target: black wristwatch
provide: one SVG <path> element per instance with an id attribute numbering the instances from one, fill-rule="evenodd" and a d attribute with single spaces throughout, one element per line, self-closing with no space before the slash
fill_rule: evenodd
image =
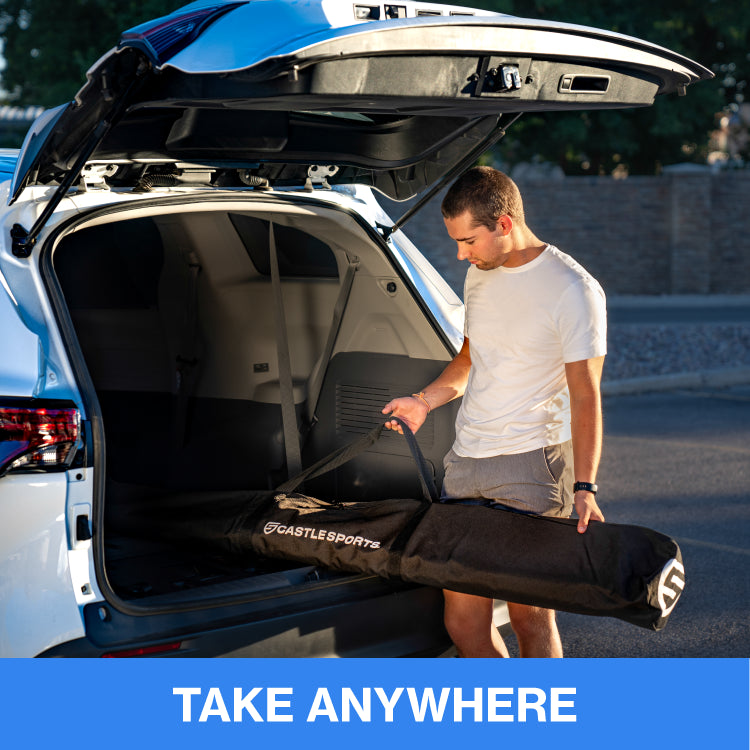
<path id="1" fill-rule="evenodd" d="M 595 484 L 587 482 L 575 482 L 573 488 L 574 492 L 581 491 L 586 491 L 590 492 L 595 495 L 596 495 L 598 488 L 599 487 Z"/>

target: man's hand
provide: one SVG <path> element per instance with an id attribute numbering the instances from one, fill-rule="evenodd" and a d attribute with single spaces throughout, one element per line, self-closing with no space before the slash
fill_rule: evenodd
<path id="1" fill-rule="evenodd" d="M 465 336 L 461 349 L 437 378 L 420 392 L 421 397 L 413 396 L 400 397 L 392 400 L 381 410 L 383 414 L 399 417 L 414 433 L 423 425 L 429 412 L 463 395 L 468 379 L 471 363 L 469 340 Z M 395 421 L 385 421 L 385 427 L 403 434 L 401 426 Z"/>
<path id="2" fill-rule="evenodd" d="M 405 422 L 405 423 L 415 434 L 423 424 L 429 412 L 427 405 L 421 399 L 411 396 L 397 398 L 391 401 L 383 408 L 382 413 L 398 417 Z M 385 421 L 385 427 L 396 431 L 403 434 L 401 426 L 395 421 Z"/>
<path id="3" fill-rule="evenodd" d="M 605 521 L 604 517 L 596 501 L 596 497 L 593 493 L 583 490 L 579 490 L 574 497 L 574 505 L 579 518 L 577 529 L 578 533 L 585 533 L 590 520 Z"/>

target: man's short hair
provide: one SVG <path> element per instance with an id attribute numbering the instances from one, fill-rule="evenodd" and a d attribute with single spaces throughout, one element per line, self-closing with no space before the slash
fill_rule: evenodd
<path id="1" fill-rule="evenodd" d="M 504 173 L 491 167 L 479 166 L 469 170 L 459 177 L 449 189 L 442 202 L 441 208 L 444 218 L 453 219 L 469 211 L 476 225 L 483 225 L 494 231 L 498 217 L 506 215 L 518 223 L 524 223 L 524 212 L 522 199 L 517 185 Z"/>

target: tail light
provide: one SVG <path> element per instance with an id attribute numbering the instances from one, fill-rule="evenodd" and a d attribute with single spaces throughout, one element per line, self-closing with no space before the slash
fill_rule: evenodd
<path id="1" fill-rule="evenodd" d="M 247 3 L 247 0 L 243 2 L 227 3 L 206 7 L 189 12 L 180 12 L 148 22 L 132 29 L 121 36 L 121 46 L 146 46 L 157 63 L 162 64 L 193 42 L 207 27 L 221 16 L 239 6 Z"/>
<path id="2" fill-rule="evenodd" d="M 162 654 L 174 652 L 180 650 L 182 643 L 180 642 L 169 643 L 123 650 L 104 653 L 101 658 L 131 658 L 156 656 Z"/>
<path id="3" fill-rule="evenodd" d="M 67 469 L 74 459 L 81 429 L 79 410 L 66 402 L 33 402 L 26 404 L 9 404 L 0 404 L 0 476 L 11 471 L 52 471 Z"/>

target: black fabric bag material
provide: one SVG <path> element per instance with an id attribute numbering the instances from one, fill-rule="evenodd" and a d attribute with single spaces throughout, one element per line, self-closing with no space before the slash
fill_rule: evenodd
<path id="1" fill-rule="evenodd" d="M 393 499 L 369 502 L 329 502 L 293 492 L 302 481 L 336 467 L 372 444 L 380 434 L 382 427 L 310 467 L 275 491 L 232 493 L 208 498 L 205 492 L 172 498 L 174 513 L 170 513 L 169 536 L 191 542 L 207 542 L 233 554 L 253 553 L 346 572 L 372 574 L 461 592 L 581 614 L 614 617 L 648 629 L 662 630 L 684 587 L 685 578 L 679 546 L 672 538 L 644 527 L 591 521 L 585 534 L 578 533 L 576 520 L 529 515 L 506 509 L 472 504 L 434 502 L 437 493 L 423 466 L 420 451 L 412 435 L 407 435 L 422 477 L 423 499 Z"/>

